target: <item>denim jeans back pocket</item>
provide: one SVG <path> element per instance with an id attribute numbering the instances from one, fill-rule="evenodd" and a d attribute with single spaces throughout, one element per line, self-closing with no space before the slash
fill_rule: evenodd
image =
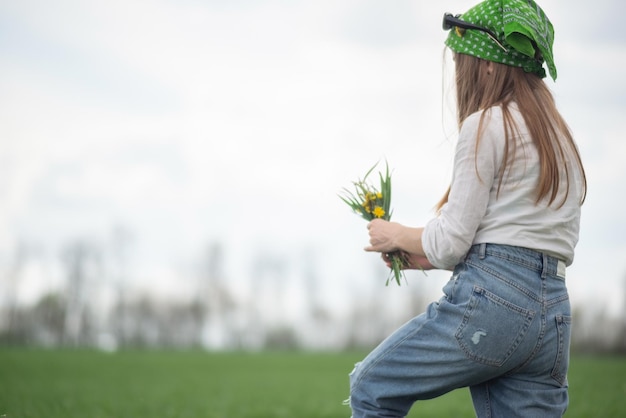
<path id="1" fill-rule="evenodd" d="M 567 386 L 567 372 L 569 364 L 569 353 L 571 333 L 571 325 L 572 319 L 570 316 L 562 315 L 557 315 L 555 319 L 558 339 L 557 353 L 555 363 L 551 375 L 553 379 L 554 379 L 563 387 Z"/>
<path id="2" fill-rule="evenodd" d="M 512 355 L 524 338 L 535 315 L 534 311 L 520 307 L 478 286 L 474 286 L 470 299 L 461 324 L 458 328 L 455 336 L 459 345 L 470 359 L 487 365 L 500 366 Z"/>

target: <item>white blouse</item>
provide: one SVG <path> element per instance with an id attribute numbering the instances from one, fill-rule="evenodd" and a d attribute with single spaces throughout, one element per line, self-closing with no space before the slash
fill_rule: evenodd
<path id="1" fill-rule="evenodd" d="M 516 136 L 515 161 L 506 173 L 498 195 L 499 173 L 504 152 L 505 140 L 502 109 L 498 106 L 488 110 L 483 123 L 483 132 L 476 151 L 477 144 L 476 137 L 482 111 L 468 117 L 462 125 L 455 153 L 453 173 L 449 198 L 437 217 L 427 223 L 422 236 L 422 244 L 428 260 L 437 268 L 451 268 L 463 258 L 473 244 L 486 243 L 520 246 L 544 252 L 563 260 L 568 265 L 572 264 L 579 232 L 581 188 L 582 177 L 573 158 L 569 158 L 566 162 L 569 166 L 569 193 L 562 207 L 558 207 L 565 197 L 567 189 L 565 170 L 561 171 L 561 185 L 556 200 L 548 207 L 546 199 L 536 204 L 536 187 L 540 175 L 538 154 L 522 117 L 514 103 L 509 108 L 520 134 Z M 513 150 L 509 149 L 509 159 L 513 154 Z"/>

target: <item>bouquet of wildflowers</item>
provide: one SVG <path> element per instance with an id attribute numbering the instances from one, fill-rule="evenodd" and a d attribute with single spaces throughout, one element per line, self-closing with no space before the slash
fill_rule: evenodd
<path id="1" fill-rule="evenodd" d="M 389 221 L 391 217 L 391 178 L 387 164 L 385 174 L 379 173 L 380 185 L 379 189 L 365 182 L 376 166 L 375 164 L 366 174 L 363 179 L 353 182 L 354 192 L 344 187 L 344 193 L 339 197 L 358 214 L 363 218 L 368 221 L 378 218 Z M 396 251 L 387 255 L 391 262 L 391 269 L 390 276 L 387 280 L 386 285 L 388 285 L 392 275 L 399 286 L 401 277 L 404 277 L 403 272 L 403 268 L 408 267 L 408 258 L 407 254 L 401 251 Z"/>

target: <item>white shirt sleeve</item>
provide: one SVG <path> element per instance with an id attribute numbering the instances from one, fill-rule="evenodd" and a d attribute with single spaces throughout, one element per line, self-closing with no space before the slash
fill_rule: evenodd
<path id="1" fill-rule="evenodd" d="M 451 187 L 448 201 L 442 208 L 439 215 L 426 224 L 422 237 L 423 248 L 428 259 L 436 268 L 450 268 L 456 265 L 469 250 L 489 204 L 491 190 L 499 171 L 503 152 L 504 130 L 501 119 L 491 110 L 486 113 L 483 123 L 484 129 L 477 148 L 477 135 L 482 112 L 473 114 L 466 119 L 461 128 L 455 154 Z"/>

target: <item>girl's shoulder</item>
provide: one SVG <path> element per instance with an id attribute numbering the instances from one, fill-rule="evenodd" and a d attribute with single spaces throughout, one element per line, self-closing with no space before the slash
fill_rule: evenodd
<path id="1" fill-rule="evenodd" d="M 487 123 L 490 119 L 499 120 L 503 119 L 503 104 L 498 104 L 485 109 L 479 110 L 468 116 L 466 120 L 472 123 L 479 123 L 482 117 Z M 519 113 L 518 105 L 514 102 L 510 102 L 506 105 L 509 112 L 513 114 Z"/>
<path id="2" fill-rule="evenodd" d="M 463 132 L 476 133 L 479 129 L 483 132 L 486 130 L 490 130 L 498 126 L 502 126 L 503 114 L 502 107 L 499 105 L 483 109 L 478 111 L 468 116 L 463 122 L 461 126 L 461 131 Z"/>
<path id="3" fill-rule="evenodd" d="M 476 132 L 480 129 L 482 133 L 490 131 L 497 134 L 504 130 L 504 113 L 502 105 L 493 105 L 495 106 L 480 110 L 468 116 L 463 122 L 461 128 L 463 130 L 471 132 Z M 511 101 L 507 106 L 508 112 L 516 125 L 523 123 L 523 118 L 516 103 Z"/>

